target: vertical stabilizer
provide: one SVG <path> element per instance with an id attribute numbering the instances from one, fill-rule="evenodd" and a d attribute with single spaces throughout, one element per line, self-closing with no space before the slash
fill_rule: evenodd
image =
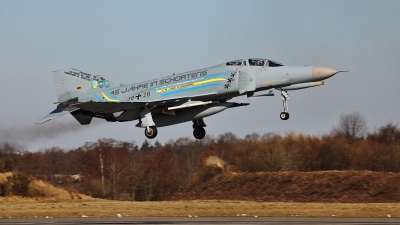
<path id="1" fill-rule="evenodd" d="M 80 95 L 92 92 L 102 88 L 110 88 L 122 86 L 119 82 L 115 82 L 105 79 L 99 75 L 95 75 L 87 73 L 74 69 L 64 69 L 62 70 L 54 71 L 53 74 L 56 90 L 57 94 L 58 102 L 63 102 L 73 98 L 79 97 Z"/>

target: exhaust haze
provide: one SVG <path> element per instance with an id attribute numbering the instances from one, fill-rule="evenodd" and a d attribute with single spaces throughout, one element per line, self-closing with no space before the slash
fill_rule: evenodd
<path id="1" fill-rule="evenodd" d="M 64 120 L 68 116 L 63 117 L 65 118 L 47 122 L 44 124 L 39 124 L 29 123 L 21 124 L 3 125 L 0 129 L 0 142 L 4 143 L 8 143 L 19 146 L 26 146 L 34 142 L 48 141 L 49 140 L 55 139 L 61 136 L 69 134 L 73 132 L 81 132 L 87 129 L 76 121 Z M 96 122 L 91 124 L 91 126 L 95 126 Z"/>

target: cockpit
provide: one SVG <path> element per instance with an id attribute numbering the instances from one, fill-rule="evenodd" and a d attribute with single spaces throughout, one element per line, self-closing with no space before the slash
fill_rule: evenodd
<path id="1" fill-rule="evenodd" d="M 242 59 L 238 60 L 230 61 L 226 63 L 226 66 L 256 66 L 273 67 L 277 67 L 282 66 L 284 65 L 275 61 L 266 59 L 258 58 L 250 58 L 248 59 Z"/>

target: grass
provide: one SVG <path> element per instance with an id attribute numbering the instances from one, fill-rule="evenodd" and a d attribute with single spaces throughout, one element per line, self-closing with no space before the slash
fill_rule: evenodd
<path id="1" fill-rule="evenodd" d="M 42 181 L 35 178 L 30 178 L 29 186 L 27 196 L 30 196 L 32 198 L 24 198 L 16 196 L 12 192 L 8 194 L 10 197 L 0 197 L 0 207 L 2 202 L 10 202 L 8 203 L 14 202 L 18 203 L 19 202 L 26 202 L 38 200 L 44 201 L 67 201 L 76 199 L 83 200 L 90 200 L 93 198 L 78 193 L 74 190 L 69 191 L 59 188 L 57 188 L 48 183 Z M 0 184 L 7 184 L 7 178 L 13 176 L 13 173 L 9 172 L 5 173 L 0 173 Z M 11 180 L 10 188 L 14 185 Z"/>
<path id="2" fill-rule="evenodd" d="M 64 217 L 80 217 L 84 216 L 95 217 L 116 217 L 119 213 L 123 216 L 139 217 L 150 216 L 207 216 L 254 216 L 283 217 L 290 216 L 313 217 L 387 217 L 388 213 L 392 217 L 400 217 L 400 204 L 392 203 L 297 203 L 275 202 L 234 201 L 226 200 L 222 201 L 218 200 L 169 201 L 149 202 L 111 201 L 110 200 L 94 199 L 87 196 L 57 188 L 35 179 L 29 184 L 30 196 L 36 196 L 28 199 L 18 196 L 0 197 L 0 218 L 9 218 Z M 0 174 L 0 183 L 4 183 L 12 173 Z"/>
<path id="3" fill-rule="evenodd" d="M 44 217 L 82 217 L 83 215 L 91 217 L 116 217 L 118 213 L 125 217 L 128 216 L 140 217 L 149 216 L 212 216 L 245 216 L 266 216 L 270 217 L 274 216 L 329 217 L 387 217 L 389 213 L 391 217 L 400 217 L 400 204 L 386 203 L 294 203 L 272 202 L 232 201 L 205 200 L 183 201 L 143 202 L 114 201 L 93 199 L 91 200 L 73 200 L 60 202 L 44 201 L 38 201 L 30 199 L 11 199 L 10 201 L 0 198 L 0 217 L 4 218 L 15 217 L 25 218 Z"/>
<path id="4" fill-rule="evenodd" d="M 8 173 L 0 173 L 0 183 L 6 183 L 8 177 L 10 177 L 14 174 L 10 172 L 6 172 Z"/>

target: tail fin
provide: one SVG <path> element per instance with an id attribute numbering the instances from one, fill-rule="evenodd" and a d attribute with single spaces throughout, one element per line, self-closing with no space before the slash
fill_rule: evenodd
<path id="1" fill-rule="evenodd" d="M 106 80 L 102 77 L 98 75 L 94 75 L 87 73 L 74 69 L 64 69 L 62 70 L 54 71 L 53 74 L 57 94 L 58 102 L 63 102 L 73 98 L 79 97 L 80 95 L 92 92 L 97 90 L 100 88 L 109 88 L 118 87 L 122 85 L 121 83 L 108 80 Z"/>

